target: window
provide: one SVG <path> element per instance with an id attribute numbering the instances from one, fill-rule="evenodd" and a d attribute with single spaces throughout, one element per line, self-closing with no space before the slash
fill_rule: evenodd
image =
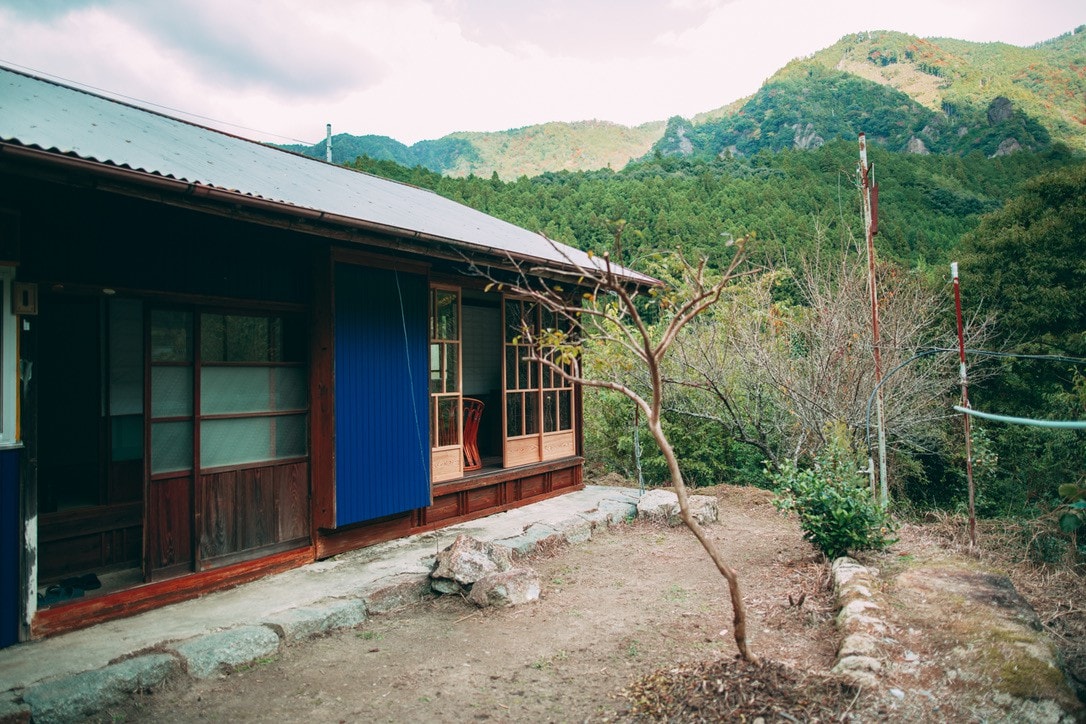
<path id="1" fill-rule="evenodd" d="M 430 291 L 430 343 L 429 347 L 430 435 L 432 451 L 432 479 L 436 481 L 458 477 L 463 474 L 462 431 L 462 418 L 460 293 L 457 289 L 432 287 Z"/>
<path id="2" fill-rule="evenodd" d="M 536 304 L 515 298 L 506 298 L 503 303 L 505 427 L 504 463 L 507 467 L 563 457 L 575 454 L 576 446 L 573 419 L 573 385 L 556 370 L 538 358 L 538 348 L 530 342 L 546 329 L 569 329 L 568 322 Z"/>
<path id="3" fill-rule="evenodd" d="M 183 472 L 192 469 L 194 442 L 199 441 L 199 468 L 208 469 L 303 457 L 307 455 L 308 382 L 305 367 L 305 336 L 300 319 L 290 317 L 206 312 L 196 315 L 190 310 L 154 309 L 151 314 L 151 474 Z M 194 323 L 198 321 L 199 351 L 196 355 Z"/>
<path id="4" fill-rule="evenodd" d="M 200 467 L 205 469 L 249 463 L 303 457 L 307 454 L 307 377 L 303 366 L 304 338 L 299 321 L 278 317 L 204 313 L 200 320 Z"/>

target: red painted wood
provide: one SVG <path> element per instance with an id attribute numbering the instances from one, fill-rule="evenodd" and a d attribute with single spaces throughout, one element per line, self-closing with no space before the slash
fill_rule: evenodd
<path id="1" fill-rule="evenodd" d="M 313 255 L 313 293 L 310 322 L 310 430 L 311 518 L 313 530 L 323 527 L 330 528 L 335 526 L 334 413 L 333 263 L 330 250 L 327 246 L 322 246 Z"/>
<path id="2" fill-rule="evenodd" d="M 32 637 L 37 638 L 71 631 L 197 597 L 214 591 L 228 588 L 303 565 L 313 560 L 313 547 L 307 546 L 257 560 L 153 583 L 94 598 L 76 599 L 70 603 L 58 605 L 36 612 L 32 626 Z"/>

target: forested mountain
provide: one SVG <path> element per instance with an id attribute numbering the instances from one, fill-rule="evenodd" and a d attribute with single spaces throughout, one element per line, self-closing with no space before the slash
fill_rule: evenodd
<path id="1" fill-rule="evenodd" d="M 333 137 L 333 162 L 349 163 L 361 155 L 410 167 L 418 166 L 452 177 L 497 175 L 507 180 L 549 172 L 624 168 L 627 163 L 651 153 L 711 158 L 723 155 L 752 155 L 762 150 L 811 149 L 837 138 L 853 139 L 863 130 L 871 142 L 895 151 L 960 155 L 976 152 L 992 157 L 1023 150 L 1042 151 L 1057 143 L 1079 152 L 1086 150 L 1086 25 L 1073 32 L 1028 48 L 999 43 L 978 43 L 881 31 L 852 34 L 807 58 L 794 60 L 771 77 L 755 95 L 688 119 L 677 117 L 632 128 L 607 122 L 549 123 L 492 133 L 462 132 L 408 146 L 386 136 L 339 134 Z M 324 159 L 324 140 L 310 146 L 294 145 L 283 148 Z"/>
<path id="2" fill-rule="evenodd" d="M 499 132 L 459 132 L 434 140 L 425 140 L 409 146 L 386 136 L 354 136 L 346 133 L 334 135 L 332 141 L 333 163 L 349 163 L 361 156 L 390 161 L 409 167 L 420 166 L 432 171 L 454 177 L 474 175 L 488 177 L 495 173 L 507 179 L 553 171 L 609 168 L 620 169 L 630 161 L 648 153 L 664 131 L 664 121 L 630 127 L 599 121 L 584 121 L 573 123 L 554 122 Z M 326 158 L 325 142 L 321 141 L 310 146 L 285 144 L 282 148 L 317 158 Z"/>
<path id="3" fill-rule="evenodd" d="M 862 233 L 855 171 L 858 158 L 856 139 L 841 139 L 811 150 L 761 151 L 750 157 L 711 158 L 653 155 L 617 171 L 550 172 L 503 183 L 499 178 L 449 178 L 421 167 L 407 168 L 388 161 L 360 158 L 354 168 L 426 188 L 565 243 L 600 253 L 613 248 L 615 224 L 624 223 L 623 262 L 635 264 L 657 251 L 679 247 L 720 260 L 726 238 L 755 234 L 752 252 L 762 259 L 780 262 L 822 241 L 839 248 Z M 880 187 L 880 253 L 910 268 L 945 263 L 962 235 L 976 227 L 981 215 L 1000 208 L 1026 181 L 1043 172 L 1072 164 L 1076 157 L 1064 148 L 999 157 L 903 154 L 872 147 L 869 155 L 877 168 Z"/>
<path id="4" fill-rule="evenodd" d="M 851 35 L 810 57 L 790 62 L 748 100 L 711 114 L 702 122 L 671 118 L 664 137 L 653 147 L 660 153 L 705 156 L 755 153 L 761 150 L 811 149 L 833 138 L 854 137 L 863 130 L 871 142 L 904 152 L 965 154 L 976 151 L 991 157 L 1023 150 L 1042 150 L 1058 142 L 1080 151 L 1086 148 L 1086 34 L 1082 29 L 1027 49 L 1000 43 L 975 43 L 944 39 L 925 39 L 894 32 L 874 32 Z"/>

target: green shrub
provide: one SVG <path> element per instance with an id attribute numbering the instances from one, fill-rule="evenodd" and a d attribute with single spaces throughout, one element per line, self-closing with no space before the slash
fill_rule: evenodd
<path id="1" fill-rule="evenodd" d="M 885 548 L 895 540 L 890 537 L 892 525 L 889 517 L 878 505 L 870 493 L 865 477 L 858 472 L 855 456 L 839 435 L 831 435 L 830 440 L 817 457 L 813 467 L 802 469 L 791 463 L 782 464 L 777 472 L 766 472 L 775 486 L 777 496 L 773 503 L 779 510 L 793 510 L 798 514 L 804 537 L 820 549 L 827 558 L 832 559 L 855 551 Z"/>

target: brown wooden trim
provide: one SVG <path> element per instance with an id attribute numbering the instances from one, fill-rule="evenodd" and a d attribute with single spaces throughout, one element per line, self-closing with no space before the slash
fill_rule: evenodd
<path id="1" fill-rule="evenodd" d="M 200 468 L 196 471 L 198 475 L 207 475 L 244 470 L 274 467 L 309 462 L 308 456 L 293 456 L 295 457 L 241 463 L 217 467 Z"/>
<path id="2" fill-rule="evenodd" d="M 305 537 L 273 544 L 253 549 L 249 549 L 215 557 L 203 558 L 201 565 L 201 571 L 213 570 L 241 563 L 258 558 L 264 558 L 268 556 L 296 549 L 300 547 L 311 547 L 309 537 Z"/>
<path id="3" fill-rule="evenodd" d="M 305 368 L 305 363 L 300 361 L 203 361 L 201 367 L 222 367 L 249 368 L 253 367 L 260 368 Z"/>
<path id="4" fill-rule="evenodd" d="M 353 249 L 348 249 L 337 247 L 332 249 L 332 258 L 334 263 L 340 263 L 384 269 L 428 276 L 432 265 L 427 262 L 408 260 L 402 258 Z"/>
<path id="5" fill-rule="evenodd" d="M 311 530 L 315 531 L 322 527 L 331 528 L 335 526 L 335 460 L 334 455 L 335 433 L 334 402 L 334 264 L 330 247 L 324 246 L 313 252 L 313 298 L 310 307 L 310 364 L 309 369 L 310 429 Z"/>
<path id="6" fill-rule="evenodd" d="M 547 473 L 566 468 L 583 466 L 583 457 L 567 457 L 559 459 L 513 468 L 505 468 L 498 471 L 486 470 L 466 476 L 460 480 L 433 484 L 433 492 L 435 496 L 446 495 L 451 493 L 469 490 L 494 484 Z"/>
<path id="7" fill-rule="evenodd" d="M 414 532 L 415 510 L 372 522 L 344 529 L 329 530 L 323 529 L 318 531 L 315 543 L 317 559 L 322 559 L 379 542 L 405 537 Z"/>
<path id="8" fill-rule="evenodd" d="M 277 417 L 309 415 L 309 408 L 290 408 L 292 409 L 258 411 L 254 412 L 222 413 L 201 414 L 196 416 L 197 421 L 214 420 L 221 420 L 254 418 Z M 157 419 L 153 421 L 161 421 Z"/>
<path id="9" fill-rule="evenodd" d="M 32 626 L 32 636 L 36 638 L 72 631 L 106 621 L 129 616 L 163 606 L 195 598 L 210 592 L 232 587 L 269 575 L 301 566 L 313 560 L 313 547 L 306 546 L 264 558 L 162 581 L 147 584 L 115 593 L 91 598 L 80 599 L 37 611 Z"/>
<path id="10" fill-rule="evenodd" d="M 187 469 L 166 471 L 150 475 L 149 480 L 153 482 L 157 482 L 174 479 L 191 477 L 193 473 L 193 468 Z M 186 421 L 189 419 L 187 418 L 180 421 Z"/>

